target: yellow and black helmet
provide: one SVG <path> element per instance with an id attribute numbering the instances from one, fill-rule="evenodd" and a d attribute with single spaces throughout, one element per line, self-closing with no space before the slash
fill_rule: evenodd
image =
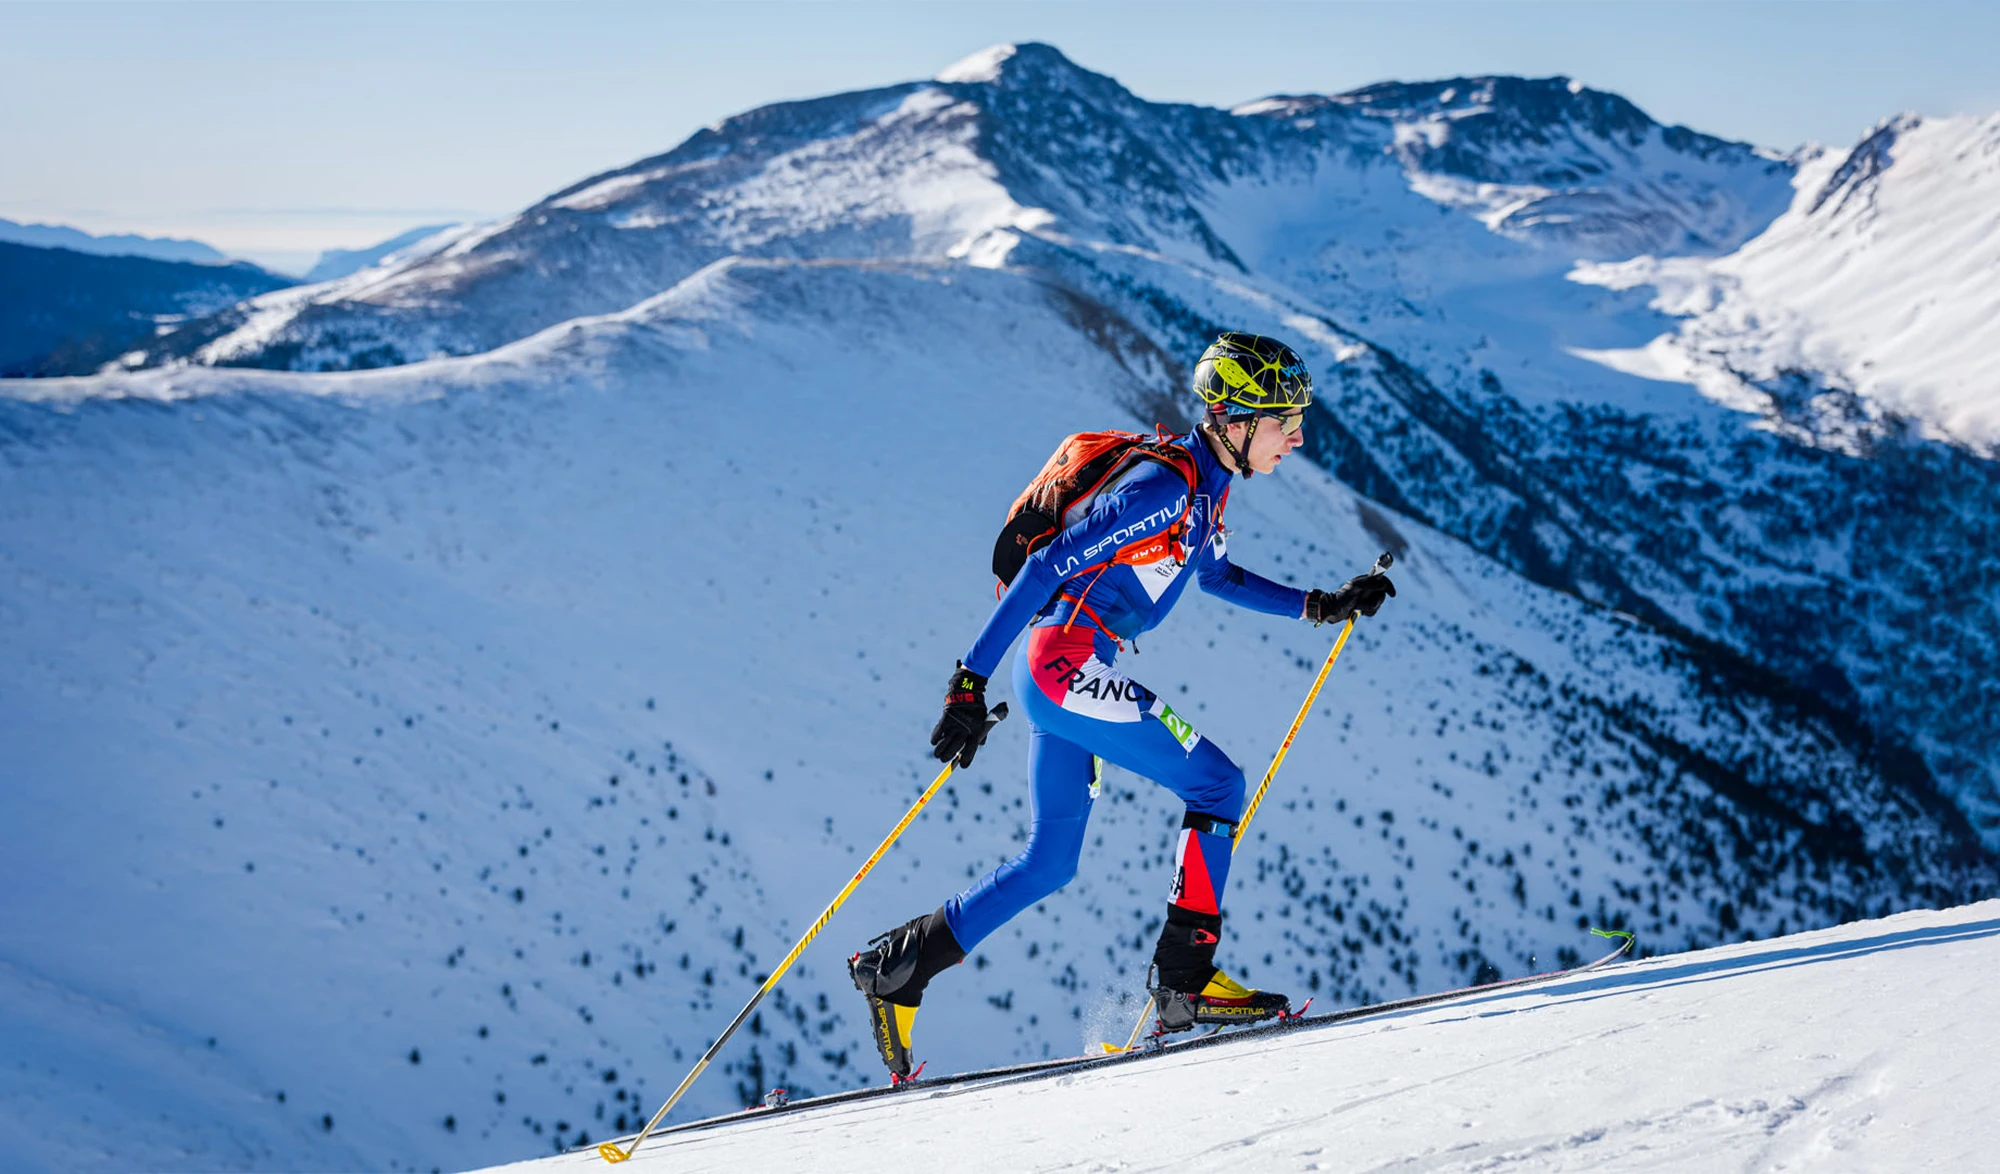
<path id="1" fill-rule="evenodd" d="M 1194 370 L 1193 389 L 1212 413 L 1231 415 L 1265 412 L 1279 413 L 1309 405 L 1313 399 L 1312 379 L 1301 357 L 1288 346 L 1270 337 L 1233 331 L 1223 333 L 1203 353 Z"/>

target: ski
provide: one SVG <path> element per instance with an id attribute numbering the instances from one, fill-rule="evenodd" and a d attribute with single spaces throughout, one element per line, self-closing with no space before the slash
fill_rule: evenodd
<path id="1" fill-rule="evenodd" d="M 1634 946 L 1635 936 L 1627 931 L 1607 931 L 1592 929 L 1593 934 L 1618 940 L 1618 944 L 1600 958 L 1572 967 L 1414 996 L 1314 1015 L 1298 1015 L 1267 1023 L 1233 1029 L 1189 1040 L 1169 1041 L 1150 1049 L 1143 1045 L 1133 1051 L 1108 1053 L 1105 1059 L 1206 1045 L 1225 1036 L 1230 1039 L 1280 1033 L 1329 1026 L 1432 1005 L 1466 997 L 1536 985 L 1595 971 L 1622 958 Z"/>
<path id="2" fill-rule="evenodd" d="M 703 1131 L 893 1096 L 947 1096 L 1111 1066 L 1247 1038 L 1311 1030 L 1569 978 L 1600 970 L 1628 955 L 1636 941 L 1628 932 L 1591 930 L 1596 935 L 1617 939 L 1615 947 L 1596 959 L 1571 967 L 1311 1015 L 1301 1014 L 1273 1022 L 1230 1028 L 1179 1040 L 1149 1039 L 1149 1043 L 1131 1050 L 1029 1061 L 950 1075 L 861 1088 L 797 1100 L 774 1098 L 740 1111 L 655 1130 L 653 1136 Z M 614 1145 L 629 1142 L 629 1137 L 614 1139 Z"/>

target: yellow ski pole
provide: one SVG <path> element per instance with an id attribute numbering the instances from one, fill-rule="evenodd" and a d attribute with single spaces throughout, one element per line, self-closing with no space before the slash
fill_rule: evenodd
<path id="1" fill-rule="evenodd" d="M 611 1142 L 601 1143 L 596 1150 L 607 1162 L 618 1163 L 629 1159 L 713 1060 L 728 1040 L 749 1018 L 755 1009 L 807 947 L 825 927 L 835 913 L 897 840 L 955 770 L 955 763 L 948 762 L 932 782 L 766 980 L 762 986 L 713 1044 L 709 1047 L 659 1110 L 625 1149 Z M 1002 702 L 994 706 L 987 720 L 987 731 L 1007 716 L 1007 704 Z"/>
<path id="2" fill-rule="evenodd" d="M 1239 821 L 1232 842 L 1232 853 L 1241 843 L 1275 775 L 1284 762 L 1289 750 L 1329 673 L 1355 626 L 1355 617 L 1350 615 L 1323 664 L 1293 722 Z M 1142 1006 L 1141 1013 L 1123 1049 L 1117 1049 L 1108 1044 L 1103 1045 L 1107 1051 L 1129 1051 L 1136 1047 L 1147 1019 L 1152 1014 L 1152 1004 L 1149 998 Z M 1393 555 L 1384 551 L 1371 568 L 1370 574 L 1382 574 L 1393 564 Z"/>

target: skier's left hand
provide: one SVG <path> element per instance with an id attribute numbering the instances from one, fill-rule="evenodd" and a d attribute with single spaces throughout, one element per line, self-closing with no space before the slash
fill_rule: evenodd
<path id="1" fill-rule="evenodd" d="M 949 762 L 955 760 L 960 768 L 969 766 L 988 731 L 988 710 L 984 695 L 987 678 L 960 665 L 954 671 L 948 683 L 944 710 L 930 737 L 934 755 L 940 761 Z"/>
<path id="2" fill-rule="evenodd" d="M 1328 622 L 1340 622 L 1357 613 L 1362 616 L 1374 616 L 1386 598 L 1396 596 L 1395 586 L 1386 574 L 1372 572 L 1354 578 L 1331 592 L 1316 590 L 1308 591 L 1303 618 L 1316 625 Z"/>

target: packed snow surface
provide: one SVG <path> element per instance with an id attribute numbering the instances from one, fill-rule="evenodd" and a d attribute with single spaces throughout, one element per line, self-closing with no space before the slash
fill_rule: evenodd
<path id="1" fill-rule="evenodd" d="M 1005 1171 L 1460 1171 L 1709 1170 L 1967 1171 L 1988 1168 L 2000 1141 L 2000 1105 L 1989 1044 L 2000 1019 L 1990 977 L 2000 965 L 2000 900 L 1938 912 L 1914 912 L 1766 941 L 1649 959 L 1545 986 L 1468 997 L 1445 1005 L 999 1087 L 949 1088 L 648 1140 L 625 1171 L 810 1170 L 826 1173 L 938 1168 Z M 592 1150 L 500 1167 L 519 1172 L 606 1168 Z"/>

